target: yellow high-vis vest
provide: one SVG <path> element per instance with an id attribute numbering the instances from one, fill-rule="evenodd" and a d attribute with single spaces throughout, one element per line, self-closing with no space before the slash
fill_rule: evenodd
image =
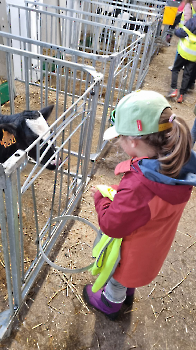
<path id="1" fill-rule="evenodd" d="M 178 45 L 178 49 L 177 47 L 178 52 L 183 58 L 192 62 L 196 62 L 196 35 L 193 34 L 189 29 L 184 26 L 180 25 L 180 26 L 188 35 L 188 36 L 179 40 Z"/>

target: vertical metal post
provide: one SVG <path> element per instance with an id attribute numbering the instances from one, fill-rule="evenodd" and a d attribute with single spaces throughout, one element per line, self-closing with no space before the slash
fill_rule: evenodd
<path id="1" fill-rule="evenodd" d="M 137 50 L 135 54 L 134 55 L 134 60 L 132 68 L 132 73 L 128 89 L 129 94 L 132 90 L 132 88 L 135 80 L 136 72 L 136 68 L 137 70 L 140 55 L 142 44 L 144 40 L 144 38 L 140 38 L 142 39 L 138 42 L 137 46 Z"/>
<path id="2" fill-rule="evenodd" d="M 28 57 L 24 57 L 24 61 L 25 75 L 25 86 L 26 102 L 26 109 L 28 110 L 30 109 L 29 94 L 29 59 Z"/>
<path id="3" fill-rule="evenodd" d="M 94 96 L 92 96 L 92 100 L 90 116 L 88 132 L 86 144 L 85 153 L 84 151 L 85 157 L 83 167 L 84 171 L 82 175 L 82 181 L 85 186 L 85 184 L 88 172 L 88 165 L 90 157 L 90 152 L 91 148 L 92 140 L 93 133 L 97 106 L 99 89 L 100 85 L 100 82 L 94 86 Z"/>
<path id="4" fill-rule="evenodd" d="M 10 175 L 6 177 L 6 183 L 5 194 L 7 213 L 8 232 L 9 236 L 10 248 L 10 254 L 12 274 L 13 294 L 14 298 L 14 302 L 15 308 L 19 308 L 21 304 L 22 300 L 21 289 L 21 282 L 20 259 L 20 255 L 19 232 L 18 222 L 17 205 L 17 192 L 16 183 L 17 185 L 16 170 Z"/>
<path id="5" fill-rule="evenodd" d="M 47 106 L 48 102 L 48 64 L 49 66 L 48 62 L 45 62 L 45 106 Z M 39 69 L 43 70 L 43 67 L 44 61 L 40 60 L 40 66 L 41 68 Z"/>
<path id="6" fill-rule="evenodd" d="M 97 152 L 98 154 L 101 150 L 101 146 L 103 142 L 103 135 L 105 128 L 106 123 L 107 115 L 109 104 L 112 88 L 112 84 L 114 77 L 114 71 L 117 60 L 118 54 L 116 53 L 111 56 L 110 66 L 107 84 L 107 88 L 106 92 L 104 105 L 101 123 L 99 137 L 97 148 Z"/>
<path id="7" fill-rule="evenodd" d="M 14 81 L 13 74 L 12 57 L 11 53 L 7 53 L 6 55 L 7 61 L 7 66 L 8 86 L 9 90 L 10 104 L 10 110 L 11 114 L 14 114 Z"/>
<path id="8" fill-rule="evenodd" d="M 20 244 L 21 250 L 20 248 L 21 262 L 21 274 L 22 284 L 24 281 L 24 248 L 23 231 L 23 227 L 22 210 L 22 198 L 21 194 L 20 173 L 20 168 L 17 168 L 17 181 L 18 205 L 19 222 L 20 230 Z"/>
<path id="9" fill-rule="evenodd" d="M 149 30 L 145 37 L 144 49 L 143 50 L 142 58 L 140 66 L 138 78 L 137 87 L 138 89 L 138 84 L 141 79 L 143 72 L 143 71 L 146 67 L 146 64 L 143 63 L 146 63 L 146 56 L 147 48 L 149 44 Z"/>
<path id="10" fill-rule="evenodd" d="M 38 219 L 37 212 L 36 197 L 35 193 L 34 182 L 31 186 L 32 192 L 33 205 L 34 209 L 35 223 L 36 235 L 36 237 L 37 243 L 39 239 L 39 230 Z M 37 256 L 38 258 L 39 250 L 39 244 L 38 242 L 37 244 Z"/>
<path id="11" fill-rule="evenodd" d="M 6 277 L 8 296 L 10 313 L 12 316 L 14 312 L 13 299 L 12 291 L 11 274 L 10 261 L 9 256 L 8 241 L 6 225 L 6 217 L 4 205 L 4 200 L 3 189 L 5 189 L 5 177 L 4 170 L 2 164 L 0 164 L 0 190 L 1 188 L 0 195 L 0 215 L 1 235 L 2 243 L 4 255 L 5 269 L 6 273 Z"/>

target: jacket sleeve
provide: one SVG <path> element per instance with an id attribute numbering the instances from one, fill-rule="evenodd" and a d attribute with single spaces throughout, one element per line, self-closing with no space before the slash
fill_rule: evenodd
<path id="1" fill-rule="evenodd" d="M 186 37 L 187 36 L 189 35 L 181 28 L 177 28 L 179 29 L 175 29 L 174 33 L 177 37 L 182 38 Z"/>
<path id="2" fill-rule="evenodd" d="M 194 16 L 186 22 L 185 26 L 194 34 L 196 34 L 196 16 Z M 181 28 L 177 28 L 179 29 L 176 29 L 174 33 L 176 33 L 174 34 L 180 38 L 186 37 L 188 34 Z"/>
<path id="3" fill-rule="evenodd" d="M 146 224 L 150 219 L 151 215 L 149 207 L 148 202 L 153 196 L 150 190 L 143 185 L 139 181 L 131 186 L 130 183 L 133 177 L 131 173 L 127 173 L 123 178 L 120 183 L 117 193 L 114 198 L 113 203 L 110 199 L 102 197 L 101 193 L 97 192 L 94 197 L 95 201 L 95 207 L 98 214 L 98 220 L 101 230 L 107 235 L 111 237 L 118 238 L 122 238 L 129 235 L 134 231 L 140 227 Z"/>

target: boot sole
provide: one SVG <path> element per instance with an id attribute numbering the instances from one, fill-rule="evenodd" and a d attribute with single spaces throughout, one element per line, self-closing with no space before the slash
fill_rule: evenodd
<path id="1" fill-rule="evenodd" d="M 93 305 L 90 302 L 87 291 L 86 290 L 86 285 L 83 290 L 83 296 L 85 301 L 88 305 L 92 307 L 98 311 L 99 311 L 112 321 L 116 320 L 119 314 L 119 311 L 115 313 L 109 314 L 104 313 L 104 312 L 97 308 Z"/>

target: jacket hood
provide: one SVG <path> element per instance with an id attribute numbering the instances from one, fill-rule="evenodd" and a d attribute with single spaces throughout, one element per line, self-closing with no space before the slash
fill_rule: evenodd
<path id="1" fill-rule="evenodd" d="M 159 161 L 156 159 L 142 159 L 138 161 L 138 164 L 140 169 L 145 177 L 150 180 L 159 183 L 173 185 L 185 185 L 196 186 L 196 154 L 192 149 L 191 154 L 191 156 L 189 160 L 183 167 L 177 179 L 176 178 L 172 178 L 165 175 L 159 173 L 160 165 Z"/>
<path id="2" fill-rule="evenodd" d="M 196 186 L 196 153 L 192 151 L 191 156 L 187 164 L 183 167 L 179 176 L 177 179 L 166 176 L 159 173 L 160 165 L 158 160 L 148 159 L 138 160 L 138 166 L 142 175 L 140 181 L 146 186 L 156 195 L 169 203 L 174 205 L 186 202 L 188 201 L 192 190 L 192 186 Z M 178 186 L 178 189 L 175 187 Z"/>

